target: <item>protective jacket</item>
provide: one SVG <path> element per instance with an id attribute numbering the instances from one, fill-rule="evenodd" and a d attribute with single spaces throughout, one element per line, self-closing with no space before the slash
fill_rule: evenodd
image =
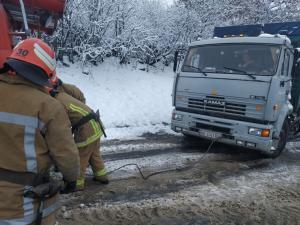
<path id="1" fill-rule="evenodd" d="M 76 86 L 71 84 L 65 83 L 60 80 L 59 83 L 57 90 L 60 92 L 64 92 L 76 99 L 82 102 L 82 103 L 86 103 L 86 100 L 82 91 Z"/>
<path id="2" fill-rule="evenodd" d="M 67 94 L 63 92 L 58 92 L 55 97 L 57 100 L 63 104 L 71 122 L 71 125 L 74 126 L 85 116 L 86 116 L 93 111 L 86 105 L 80 101 Z M 77 147 L 80 148 L 84 147 L 98 140 L 103 134 L 99 123 L 93 119 L 90 120 L 90 121 L 84 124 L 77 129 L 76 129 L 74 133 L 74 137 Z"/>
<path id="3" fill-rule="evenodd" d="M 40 175 L 44 174 L 46 178 L 49 173 L 49 168 L 55 163 L 68 182 L 76 180 L 79 174 L 79 160 L 78 151 L 74 142 L 70 129 L 71 125 L 63 107 L 60 103 L 44 92 L 39 87 L 24 79 L 18 76 L 9 76 L 1 74 L 0 79 L 0 169 L 15 172 L 32 172 Z M 35 220 L 37 207 L 38 204 L 36 200 L 28 197 L 24 197 L 24 194 L 30 187 L 0 179 L 0 224 L 30 224 Z M 43 216 L 45 217 L 53 212 L 57 209 L 57 206 L 55 197 L 50 199 L 45 203 Z"/>

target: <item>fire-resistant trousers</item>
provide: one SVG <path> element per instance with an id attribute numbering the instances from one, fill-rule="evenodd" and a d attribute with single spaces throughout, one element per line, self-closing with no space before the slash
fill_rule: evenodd
<path id="1" fill-rule="evenodd" d="M 98 139 L 98 140 L 84 147 L 80 148 L 79 147 L 80 165 L 80 176 L 79 180 L 83 180 L 84 183 L 84 181 L 86 169 L 90 163 L 92 169 L 95 177 L 96 176 L 102 176 L 106 175 L 106 172 L 104 163 L 102 158 L 100 154 L 100 139 Z"/>

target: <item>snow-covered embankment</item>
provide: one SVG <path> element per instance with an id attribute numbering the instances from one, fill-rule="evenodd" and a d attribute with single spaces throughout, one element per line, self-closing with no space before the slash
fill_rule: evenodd
<path id="1" fill-rule="evenodd" d="M 77 85 L 84 93 L 87 99 L 87 103 L 91 108 L 100 110 L 101 116 L 106 128 L 108 139 L 113 139 L 118 138 L 122 139 L 135 138 L 147 132 L 155 133 L 160 131 L 171 132 L 168 124 L 170 123 L 172 106 L 171 97 L 173 78 L 173 73 L 169 67 L 164 71 L 146 72 L 136 69 L 132 69 L 131 65 L 123 66 L 112 60 L 110 60 L 96 67 L 92 67 L 90 71 L 90 75 L 83 74 L 81 68 L 78 64 L 70 65 L 70 67 L 58 66 L 58 74 L 63 81 Z"/>

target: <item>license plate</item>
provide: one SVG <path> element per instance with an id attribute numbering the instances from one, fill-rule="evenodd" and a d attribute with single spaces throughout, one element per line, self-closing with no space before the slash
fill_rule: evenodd
<path id="1" fill-rule="evenodd" d="M 204 136 L 211 139 L 216 139 L 222 137 L 222 134 L 220 133 L 207 130 L 200 129 L 199 131 L 200 135 Z"/>

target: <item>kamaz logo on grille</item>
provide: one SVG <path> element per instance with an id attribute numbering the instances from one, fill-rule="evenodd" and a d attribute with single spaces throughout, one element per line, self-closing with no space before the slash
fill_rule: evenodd
<path id="1" fill-rule="evenodd" d="M 221 106 L 225 106 L 225 101 L 216 100 L 208 99 L 204 99 L 204 104 L 208 104 Z"/>

